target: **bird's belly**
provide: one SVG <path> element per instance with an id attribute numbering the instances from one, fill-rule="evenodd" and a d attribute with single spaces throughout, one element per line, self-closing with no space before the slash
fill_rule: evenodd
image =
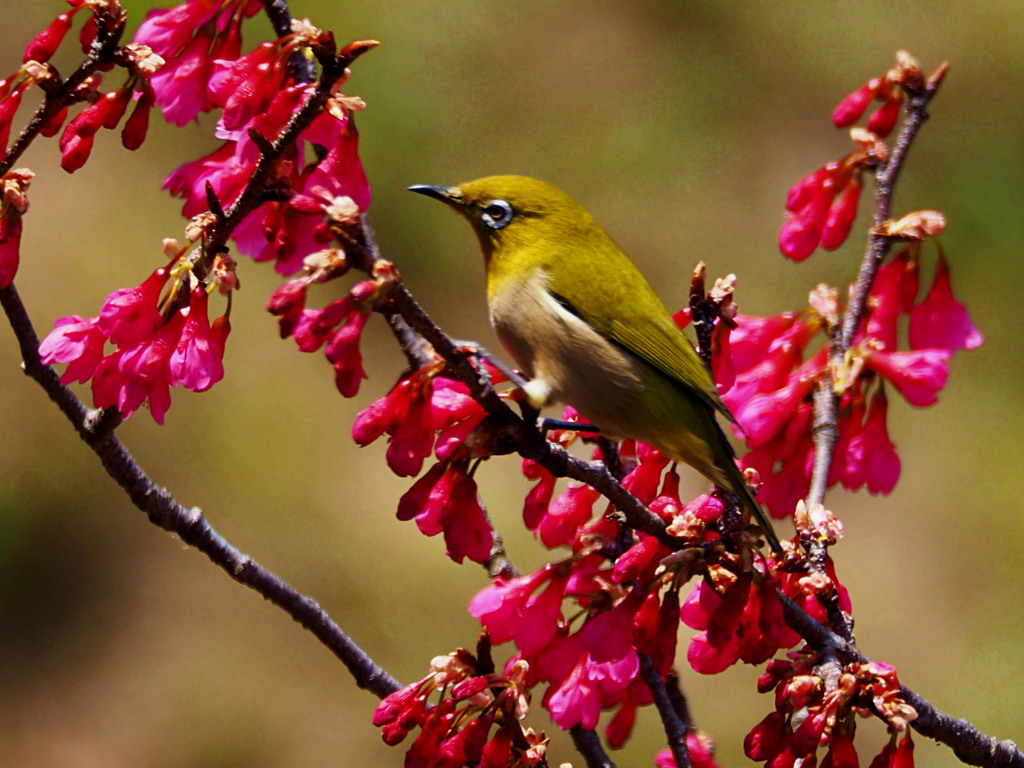
<path id="1" fill-rule="evenodd" d="M 600 334 L 584 321 L 560 305 L 545 292 L 523 291 L 502 301 L 492 302 L 491 320 L 500 341 L 526 376 L 547 388 L 550 402 L 558 401 L 572 405 L 585 418 L 598 426 L 608 435 L 614 437 L 642 437 L 635 434 L 635 421 L 644 408 L 645 379 L 649 366 L 621 347 Z"/>

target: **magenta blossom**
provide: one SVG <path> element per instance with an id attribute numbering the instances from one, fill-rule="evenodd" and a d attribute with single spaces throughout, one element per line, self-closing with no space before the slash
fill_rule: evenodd
<path id="1" fill-rule="evenodd" d="M 211 328 L 207 314 L 208 294 L 205 288 L 197 287 L 192 293 L 187 320 L 169 362 L 172 381 L 192 391 L 199 392 L 207 390 L 214 384 L 222 379 L 224 374 L 223 358 L 228 328 L 224 322 Z"/>
<path id="2" fill-rule="evenodd" d="M 880 374 L 891 382 L 896 389 L 914 406 L 923 407 L 936 403 L 938 392 L 945 386 L 948 375 L 948 365 L 951 354 L 947 349 L 921 349 L 902 352 L 887 352 L 883 350 L 874 349 L 869 344 L 864 351 L 864 358 L 866 366 Z"/>
<path id="3" fill-rule="evenodd" d="M 786 219 L 779 236 L 779 245 L 783 254 L 794 261 L 803 261 L 820 245 L 827 250 L 835 250 L 846 240 L 856 213 L 862 185 L 859 166 L 860 153 L 854 153 L 840 162 L 828 164 L 804 178 L 791 188 L 786 205 Z"/>
<path id="4" fill-rule="evenodd" d="M 207 85 L 214 70 L 214 63 L 219 59 L 229 60 L 237 58 L 241 49 L 240 25 L 243 20 L 258 13 L 262 6 L 257 0 L 234 0 L 212 3 L 205 0 L 189 0 L 170 9 L 158 9 L 150 12 L 135 34 L 134 42 L 146 44 L 165 60 L 165 65 L 153 76 L 153 86 L 156 92 L 156 103 L 161 106 L 168 121 L 176 125 L 183 125 L 196 118 L 201 111 L 208 111 L 213 105 L 206 93 Z"/>
<path id="5" fill-rule="evenodd" d="M 41 360 L 44 364 L 67 363 L 68 367 L 60 378 L 63 383 L 68 383 L 73 381 L 84 382 L 92 378 L 100 362 L 104 356 L 104 346 L 107 338 L 97 326 L 97 317 L 86 319 L 77 315 L 73 315 L 55 320 L 55 328 L 41 343 L 39 349 Z"/>
<path id="6" fill-rule="evenodd" d="M 493 541 L 493 533 L 478 495 L 476 483 L 468 473 L 468 462 L 463 459 L 438 463 L 413 485 L 400 500 L 397 515 L 400 520 L 414 519 L 424 535 L 433 536 L 443 532 L 449 558 L 460 563 L 467 557 L 475 562 L 484 562 L 490 554 Z"/>
<path id="7" fill-rule="evenodd" d="M 981 345 L 983 338 L 982 334 L 972 323 L 964 306 L 954 298 L 951 287 L 948 262 L 941 253 L 936 265 L 934 282 L 926 298 L 911 310 L 909 333 L 911 347 L 916 350 L 931 348 L 942 349 L 954 352 L 960 349 L 973 349 Z"/>

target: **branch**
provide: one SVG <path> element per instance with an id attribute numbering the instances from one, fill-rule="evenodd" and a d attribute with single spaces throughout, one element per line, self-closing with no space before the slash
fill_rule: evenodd
<path id="1" fill-rule="evenodd" d="M 946 714 L 905 686 L 901 686 L 901 697 L 917 711 L 917 718 L 909 724 L 914 730 L 949 747 L 963 763 L 989 768 L 1024 768 L 1024 755 L 1014 742 L 987 736 L 979 731 L 969 722 Z M 822 625 L 809 615 L 796 603 L 785 595 L 779 593 L 787 623 L 808 643 L 829 653 L 844 664 L 857 662 L 866 663 L 870 660 L 860 652 L 855 645 Z"/>
<path id="2" fill-rule="evenodd" d="M 638 653 L 640 664 L 640 672 L 651 694 L 663 724 L 668 745 L 673 756 L 677 768 L 690 768 L 691 764 L 687 742 L 687 736 L 692 725 L 682 717 L 664 681 L 654 667 L 651 657 L 644 653 Z"/>
<path id="3" fill-rule="evenodd" d="M 889 217 L 896 183 L 911 145 L 928 116 L 927 107 L 940 86 L 948 66 L 944 64 L 919 88 L 910 90 L 906 106 L 906 116 L 891 154 L 877 169 L 875 178 L 873 224 L 849 302 L 840 322 L 840 327 L 831 344 L 829 353 L 830 369 L 841 365 L 863 320 L 867 305 L 867 300 L 877 272 L 888 253 L 892 240 L 877 230 Z M 807 504 L 824 503 L 828 477 L 838 433 L 837 425 L 840 394 L 835 392 L 831 381 L 826 377 L 821 380 L 815 393 L 813 419 L 814 462 Z"/>
<path id="4" fill-rule="evenodd" d="M 840 370 L 866 313 L 868 297 L 876 275 L 891 247 L 892 239 L 880 232 L 881 225 L 889 219 L 895 185 L 911 145 L 928 116 L 927 108 L 942 82 L 949 65 L 943 63 L 926 83 L 921 80 L 904 85 L 908 95 L 904 120 L 893 150 L 887 159 L 880 161 L 875 174 L 873 225 L 869 233 L 866 249 L 851 296 L 838 328 L 830 328 L 829 371 Z M 831 375 L 825 375 L 819 379 L 813 398 L 812 433 L 814 452 L 812 471 L 806 501 L 808 505 L 824 504 L 838 433 L 839 407 L 842 393 L 835 391 Z M 853 635 L 838 606 L 838 596 L 834 593 L 822 600 L 829 616 L 830 624 L 849 641 L 853 642 Z M 824 542 L 812 541 L 805 544 L 811 566 L 817 572 L 824 573 L 828 547 Z"/>
<path id="5" fill-rule="evenodd" d="M 577 750 L 585 759 L 588 768 L 618 768 L 603 749 L 599 738 L 593 730 L 582 729 L 579 725 L 570 729 L 570 734 Z"/>
<path id="6" fill-rule="evenodd" d="M 400 688 L 400 684 L 365 653 L 330 617 L 314 600 L 301 594 L 273 573 L 233 546 L 211 527 L 198 508 L 186 509 L 167 490 L 156 485 L 113 434 L 108 430 L 98 431 L 93 427 L 96 417 L 60 380 L 53 368 L 42 364 L 38 354 L 39 340 L 15 286 L 0 290 L 0 301 L 18 341 L 24 362 L 24 372 L 39 384 L 70 421 L 84 442 L 96 453 L 107 472 L 127 494 L 137 508 L 144 512 L 155 525 L 177 534 L 186 543 L 198 549 L 236 581 L 254 590 L 289 614 L 292 618 L 315 636 L 345 664 L 359 687 L 369 690 L 380 698 Z"/>
<path id="7" fill-rule="evenodd" d="M 291 17 L 287 0 L 261 0 L 264 7 L 264 12 L 270 21 L 275 33 L 280 39 L 291 34 Z M 315 78 L 315 71 L 312 61 L 305 56 L 301 49 L 296 49 L 289 55 L 289 66 L 297 82 L 312 82 Z"/>

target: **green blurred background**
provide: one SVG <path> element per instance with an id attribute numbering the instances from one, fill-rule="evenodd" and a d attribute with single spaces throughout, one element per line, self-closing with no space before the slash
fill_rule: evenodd
<path id="1" fill-rule="evenodd" d="M 808 3 L 419 1 L 309 2 L 292 7 L 345 40 L 373 37 L 384 44 L 359 62 L 345 92 L 364 96 L 369 106 L 359 117 L 363 158 L 375 192 L 372 214 L 384 254 L 396 262 L 420 301 L 450 334 L 490 344 L 477 246 L 466 225 L 435 204 L 402 191 L 411 183 L 455 183 L 491 173 L 525 173 L 552 181 L 582 201 L 637 260 L 672 307 L 683 304 L 692 264 L 704 258 L 712 276 L 736 272 L 742 310 L 762 315 L 800 306 L 818 281 L 844 286 L 855 272 L 863 238 L 797 266 L 782 260 L 774 246 L 786 191 L 796 179 L 848 150 L 848 139 L 828 122 L 833 104 L 909 49 L 929 71 L 947 58 L 953 66 L 906 169 L 895 208 L 934 207 L 946 211 L 954 287 L 987 337 L 982 349 L 958 355 L 938 406 L 918 412 L 900 401 L 892 409 L 892 433 L 904 462 L 901 483 L 888 499 L 834 492 L 829 500 L 849 532 L 834 556 L 852 594 L 861 649 L 896 666 L 903 681 L 938 706 L 1002 738 L 1022 739 L 1021 546 L 1020 371 L 1021 209 L 1024 18 L 1018 1 Z M 20 374 L 16 343 L 0 334 L 3 448 L 0 465 L 0 765 L 69 767 L 400 766 L 403 751 L 385 747 L 368 721 L 376 700 L 357 689 L 335 658 L 283 614 L 147 521 L 117 489 L 39 389 Z M 395 502 L 410 483 L 386 472 L 382 444 L 358 450 L 348 436 L 353 414 L 387 390 L 403 363 L 378 319 L 363 341 L 370 378 L 354 401 L 336 395 L 328 363 L 280 340 L 262 304 L 279 279 L 268 266 L 242 261 L 225 380 L 204 396 L 178 392 L 163 429 L 141 410 L 119 432 L 147 471 L 186 505 L 200 505 L 219 532 L 324 606 L 368 651 L 403 682 L 423 676 L 429 657 L 474 642 L 477 628 L 464 605 L 487 582 L 480 568 L 448 562 L 441 543 L 394 519 Z M 171 131 L 156 120 L 149 142 L 130 157 L 104 132 L 87 167 L 70 177 L 58 169 L 55 141 L 40 143 L 22 163 L 36 170 L 17 286 L 42 334 L 62 314 L 94 314 L 108 291 L 139 282 L 160 260 L 160 238 L 181 236 L 180 206 L 158 188 L 174 167 L 211 149 L 210 123 Z M 717 738 L 721 766 L 741 764 L 741 738 L 773 705 L 752 689 L 758 670 L 742 667 L 708 680 L 682 666 L 696 722 Z M 520 568 L 534 568 L 544 556 L 516 522 L 526 488 L 513 458 L 481 467 L 483 495 Z M 60 1 L 3 2 L 1 73 L 15 70 L 24 43 L 65 6 Z M 648 766 L 663 740 L 656 719 L 647 711 L 619 764 Z M 952 766 L 952 754 L 919 740 L 920 765 Z M 881 729 L 860 742 L 863 765 L 881 745 Z M 556 736 L 552 763 L 581 760 Z M 133 30 L 152 3 L 128 0 Z M 551 729 L 539 706 L 531 724 Z"/>

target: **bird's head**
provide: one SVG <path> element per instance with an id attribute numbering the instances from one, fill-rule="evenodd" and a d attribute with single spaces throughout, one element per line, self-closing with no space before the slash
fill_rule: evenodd
<path id="1" fill-rule="evenodd" d="M 529 177 L 507 175 L 487 177 L 452 187 L 424 185 L 413 185 L 410 190 L 435 198 L 451 206 L 473 225 L 489 265 L 493 256 L 501 257 L 542 248 L 545 243 L 572 241 L 580 242 L 599 227 L 586 211 L 568 195 L 549 184 Z"/>

